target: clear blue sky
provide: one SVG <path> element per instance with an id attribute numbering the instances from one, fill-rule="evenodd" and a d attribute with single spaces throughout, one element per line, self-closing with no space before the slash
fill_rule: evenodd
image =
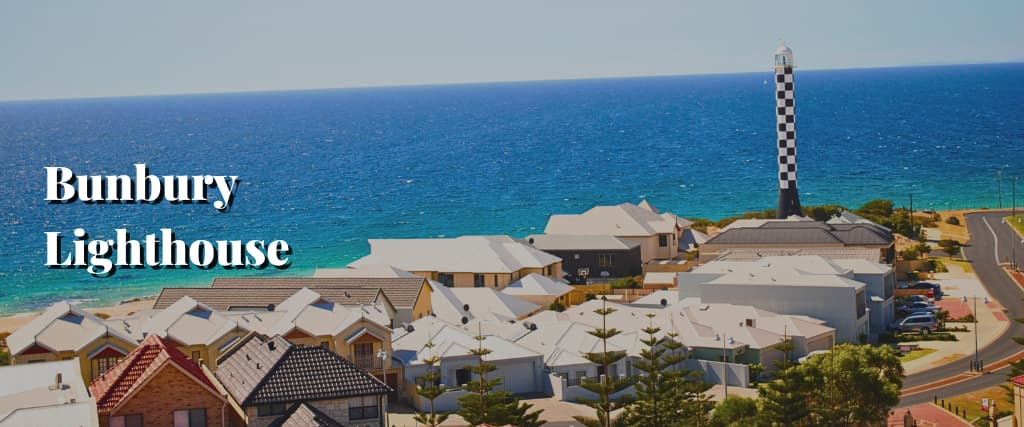
<path id="1" fill-rule="evenodd" d="M 389 1 L 66 1 L 33 0 L 0 2 L 0 100 L 29 99 L 443 83 L 732 72 L 767 70 L 779 37 L 793 48 L 797 66 L 807 69 L 1015 61 L 1024 61 L 1024 1 L 748 1 L 637 1 L 563 0 L 454 1 L 442 0 L 395 2 Z"/>

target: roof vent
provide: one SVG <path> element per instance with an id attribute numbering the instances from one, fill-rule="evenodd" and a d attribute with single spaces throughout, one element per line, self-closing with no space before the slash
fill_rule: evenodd
<path id="1" fill-rule="evenodd" d="M 256 369 L 261 369 L 261 363 L 257 362 L 256 367 Z"/>
<path id="2" fill-rule="evenodd" d="M 269 341 L 267 344 L 269 350 L 273 351 L 276 350 L 276 342 L 272 341 Z"/>
<path id="3" fill-rule="evenodd" d="M 268 312 L 272 312 L 275 311 L 276 306 L 274 305 L 276 304 L 268 304 L 267 306 L 267 310 Z"/>
<path id="4" fill-rule="evenodd" d="M 526 321 L 522 323 L 526 329 L 533 331 L 537 329 L 537 325 L 533 322 Z"/>
<path id="5" fill-rule="evenodd" d="M 55 376 L 55 380 L 53 384 L 49 387 L 49 390 L 58 390 L 63 389 L 64 384 L 63 383 L 63 377 L 62 373 L 58 372 Z"/>
<path id="6" fill-rule="evenodd" d="M 661 306 L 663 307 L 667 306 L 668 300 L 664 298 L 663 297 L 660 301 Z"/>
<path id="7" fill-rule="evenodd" d="M 414 326 L 410 324 L 406 324 L 408 325 L 405 325 L 405 330 L 409 333 L 415 332 L 414 331 Z"/>
<path id="8" fill-rule="evenodd" d="M 350 292 L 346 291 L 344 293 L 345 298 L 351 298 Z"/>
<path id="9" fill-rule="evenodd" d="M 461 319 L 461 322 L 463 325 L 468 324 L 469 320 L 469 318 L 465 316 L 464 315 Z"/>
<path id="10" fill-rule="evenodd" d="M 464 304 L 463 306 L 463 310 L 468 312 L 470 309 L 470 308 L 469 304 Z"/>
<path id="11" fill-rule="evenodd" d="M 528 239 L 528 243 L 532 245 L 534 244 L 534 237 L 533 239 L 532 237 Z"/>

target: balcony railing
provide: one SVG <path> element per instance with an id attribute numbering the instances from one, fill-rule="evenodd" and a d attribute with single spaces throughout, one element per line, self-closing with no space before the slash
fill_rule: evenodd
<path id="1" fill-rule="evenodd" d="M 355 356 L 353 362 L 358 366 L 363 369 L 382 369 L 383 366 L 382 359 L 371 356 Z"/>

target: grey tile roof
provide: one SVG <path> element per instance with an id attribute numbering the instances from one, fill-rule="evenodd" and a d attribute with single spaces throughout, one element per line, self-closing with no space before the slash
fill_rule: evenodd
<path id="1" fill-rule="evenodd" d="M 358 396 L 386 394 L 391 391 L 389 387 L 350 361 L 320 346 L 302 347 L 294 346 L 278 335 L 265 341 L 259 335 L 250 335 L 246 341 L 220 359 L 216 376 L 240 406 L 333 399 Z"/>
<path id="2" fill-rule="evenodd" d="M 892 234 L 878 226 L 870 224 L 829 224 L 817 221 L 778 221 L 776 222 L 767 222 L 756 228 L 735 228 L 726 230 L 705 243 L 710 244 L 826 244 L 849 245 L 887 245 L 893 242 Z"/>
<path id="3" fill-rule="evenodd" d="M 294 405 L 283 415 L 271 423 L 268 427 L 344 427 L 341 423 L 306 403 L 300 403 Z"/>
<path id="4" fill-rule="evenodd" d="M 207 288 L 203 287 L 164 288 L 154 303 L 154 309 L 166 309 L 183 297 L 187 296 L 215 310 L 221 311 L 258 308 L 266 307 L 271 304 L 278 305 L 293 295 L 301 288 L 287 287 L 266 287 L 257 285 L 250 287 Z M 350 288 L 320 288 L 312 289 L 321 294 L 325 300 L 346 306 L 367 305 L 382 301 L 378 301 L 378 295 L 380 291 L 376 288 Z"/>
<path id="5" fill-rule="evenodd" d="M 421 289 L 426 285 L 425 278 L 363 278 L 339 277 L 337 278 L 218 278 L 213 281 L 212 288 L 236 288 L 253 289 L 259 287 L 288 288 L 294 291 L 304 287 L 322 293 L 330 289 L 381 289 L 387 297 L 396 308 L 412 308 L 420 295 Z"/>

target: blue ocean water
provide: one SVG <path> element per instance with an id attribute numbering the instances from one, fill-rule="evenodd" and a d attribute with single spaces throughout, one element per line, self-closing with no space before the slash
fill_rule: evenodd
<path id="1" fill-rule="evenodd" d="M 368 252 L 367 238 L 450 236 L 485 233 L 519 236 L 542 231 L 549 213 L 577 213 L 592 206 L 648 199 L 657 207 L 685 216 L 717 218 L 772 207 L 777 199 L 772 72 L 746 74 L 155 97 L 0 103 L 0 207 L 0 313 L 35 309 L 59 299 L 79 299 L 98 304 L 154 293 L 164 285 L 206 285 L 217 275 L 262 274 L 307 274 L 316 267 L 340 267 Z M 1024 64 L 983 65 L 796 72 L 796 95 L 799 186 L 803 203 L 857 205 L 880 196 L 904 205 L 912 192 L 917 208 L 995 207 L 997 203 L 996 169 L 1024 176 Z M 166 270 L 120 270 L 110 278 L 94 278 L 83 270 L 52 270 L 45 268 L 45 231 L 71 232 L 81 226 L 94 238 L 112 238 L 115 228 L 127 228 L 136 238 L 171 227 L 182 240 L 286 239 L 294 248 L 292 267 L 286 271 Z M 45 202 L 45 166 L 67 166 L 79 174 L 134 174 L 134 163 L 147 163 L 154 175 L 238 175 L 243 182 L 229 213 L 218 213 L 211 205 L 52 205 Z M 1009 205 L 1010 185 L 1004 181 L 1004 204 Z"/>

